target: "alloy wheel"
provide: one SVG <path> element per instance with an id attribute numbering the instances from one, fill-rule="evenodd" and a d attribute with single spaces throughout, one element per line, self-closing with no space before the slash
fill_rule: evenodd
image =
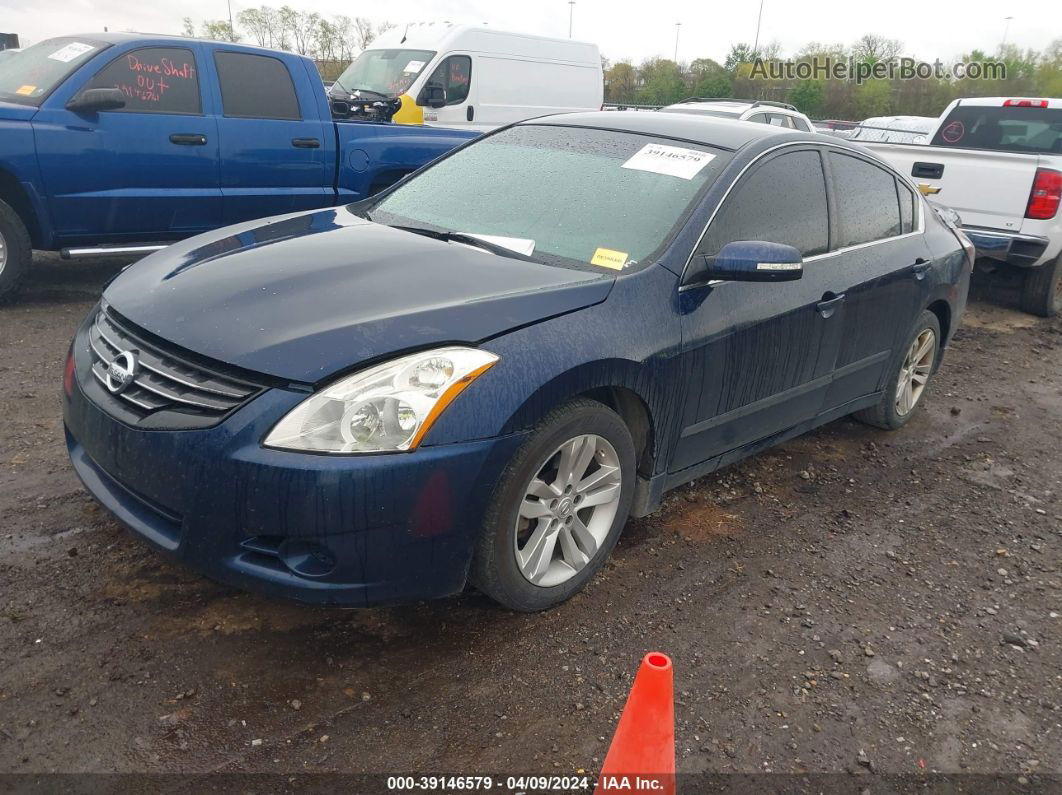
<path id="1" fill-rule="evenodd" d="M 560 585 L 573 577 L 591 561 L 607 538 L 617 513 L 621 495 L 622 475 L 619 457 L 611 443 L 601 436 L 584 434 L 564 442 L 545 461 L 526 487 L 517 517 L 514 550 L 518 567 L 525 578 L 534 585 L 545 587 Z"/>
<path id="2" fill-rule="evenodd" d="M 2 273 L 6 265 L 8 255 L 6 242 L 2 232 L 0 232 L 0 273 Z"/>
<path id="3" fill-rule="evenodd" d="M 906 416 L 915 407 L 924 392 L 933 368 L 936 352 L 936 337 L 933 330 L 928 328 L 921 331 L 911 344 L 901 368 L 896 396 L 896 411 L 899 416 Z"/>

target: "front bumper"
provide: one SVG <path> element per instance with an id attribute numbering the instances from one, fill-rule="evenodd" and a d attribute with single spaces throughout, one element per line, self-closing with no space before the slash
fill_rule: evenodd
<path id="1" fill-rule="evenodd" d="M 96 404 L 109 398 L 80 372 L 70 397 L 64 400 L 66 439 L 72 464 L 85 486 L 102 505 L 140 537 L 211 578 L 233 586 L 312 603 L 363 606 L 441 597 L 462 590 L 484 512 L 498 475 L 522 441 L 522 435 L 421 448 L 411 453 L 352 456 L 312 455 L 263 448 L 259 442 L 268 429 L 306 394 L 270 388 L 210 429 L 164 431 L 138 429 L 116 419 Z"/>
<path id="2" fill-rule="evenodd" d="M 1046 238 L 978 227 L 963 226 L 963 230 L 976 247 L 978 255 L 1020 267 L 1035 267 L 1041 264 L 1050 241 Z"/>

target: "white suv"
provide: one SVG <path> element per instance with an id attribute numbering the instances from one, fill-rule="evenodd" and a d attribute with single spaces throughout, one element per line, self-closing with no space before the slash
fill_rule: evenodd
<path id="1" fill-rule="evenodd" d="M 806 132 L 813 132 L 811 120 L 791 105 L 783 103 L 759 100 L 744 100 L 721 98 L 690 98 L 660 109 L 660 112 L 695 114 L 737 119 L 794 129 Z"/>

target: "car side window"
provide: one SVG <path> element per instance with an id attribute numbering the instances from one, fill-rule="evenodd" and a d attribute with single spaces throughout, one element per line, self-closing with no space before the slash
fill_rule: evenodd
<path id="1" fill-rule="evenodd" d="M 802 119 L 798 117 L 789 117 L 791 125 L 796 129 L 802 131 L 807 132 L 811 132 L 810 126 Z"/>
<path id="2" fill-rule="evenodd" d="M 197 65 L 194 54 L 189 48 L 145 48 L 126 53 L 114 59 L 104 67 L 82 89 L 118 88 L 125 96 L 126 106 L 111 112 L 199 115 L 202 109 Z"/>
<path id="3" fill-rule="evenodd" d="M 835 191 L 834 195 L 839 222 L 839 228 L 835 248 L 839 248 L 866 243 L 898 235 L 902 227 L 894 174 L 859 158 L 830 151 L 829 156 Z"/>
<path id="4" fill-rule="evenodd" d="M 768 115 L 764 113 L 758 113 L 752 115 L 747 118 L 747 122 L 748 121 L 759 123 L 768 123 Z"/>
<path id="5" fill-rule="evenodd" d="M 788 117 L 783 114 L 772 113 L 768 115 L 768 124 L 785 128 L 790 128 L 791 125 Z"/>
<path id="6" fill-rule="evenodd" d="M 715 256 L 726 243 L 742 240 L 764 241 L 795 246 L 806 257 L 824 253 L 828 250 L 829 227 L 825 181 L 820 155 L 817 151 L 805 150 L 776 155 L 757 167 L 739 183 L 724 201 L 712 222 L 698 250 L 699 254 Z"/>
<path id="7" fill-rule="evenodd" d="M 446 92 L 446 105 L 455 105 L 463 103 L 469 95 L 472 65 L 471 57 L 466 55 L 453 55 L 446 58 L 435 70 L 427 82 L 443 86 Z"/>
<path id="8" fill-rule="evenodd" d="M 896 181 L 900 204 L 901 226 L 901 234 L 906 234 L 914 231 L 915 202 L 916 198 L 913 191 L 902 181 L 898 179 Z"/>
<path id="9" fill-rule="evenodd" d="M 224 117 L 290 120 L 301 120 L 302 116 L 292 79 L 287 67 L 280 59 L 256 54 L 218 51 L 214 55 L 221 91 Z"/>

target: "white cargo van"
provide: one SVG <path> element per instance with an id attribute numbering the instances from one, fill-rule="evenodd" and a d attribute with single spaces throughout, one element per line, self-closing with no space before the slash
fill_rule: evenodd
<path id="1" fill-rule="evenodd" d="M 393 122 L 485 130 L 517 121 L 553 113 L 599 110 L 603 100 L 603 75 L 599 50 L 596 44 L 500 31 L 484 26 L 456 25 L 448 23 L 422 23 L 397 26 L 381 35 L 346 69 L 330 90 L 333 97 L 358 99 L 399 98 L 402 106 L 393 117 Z"/>

